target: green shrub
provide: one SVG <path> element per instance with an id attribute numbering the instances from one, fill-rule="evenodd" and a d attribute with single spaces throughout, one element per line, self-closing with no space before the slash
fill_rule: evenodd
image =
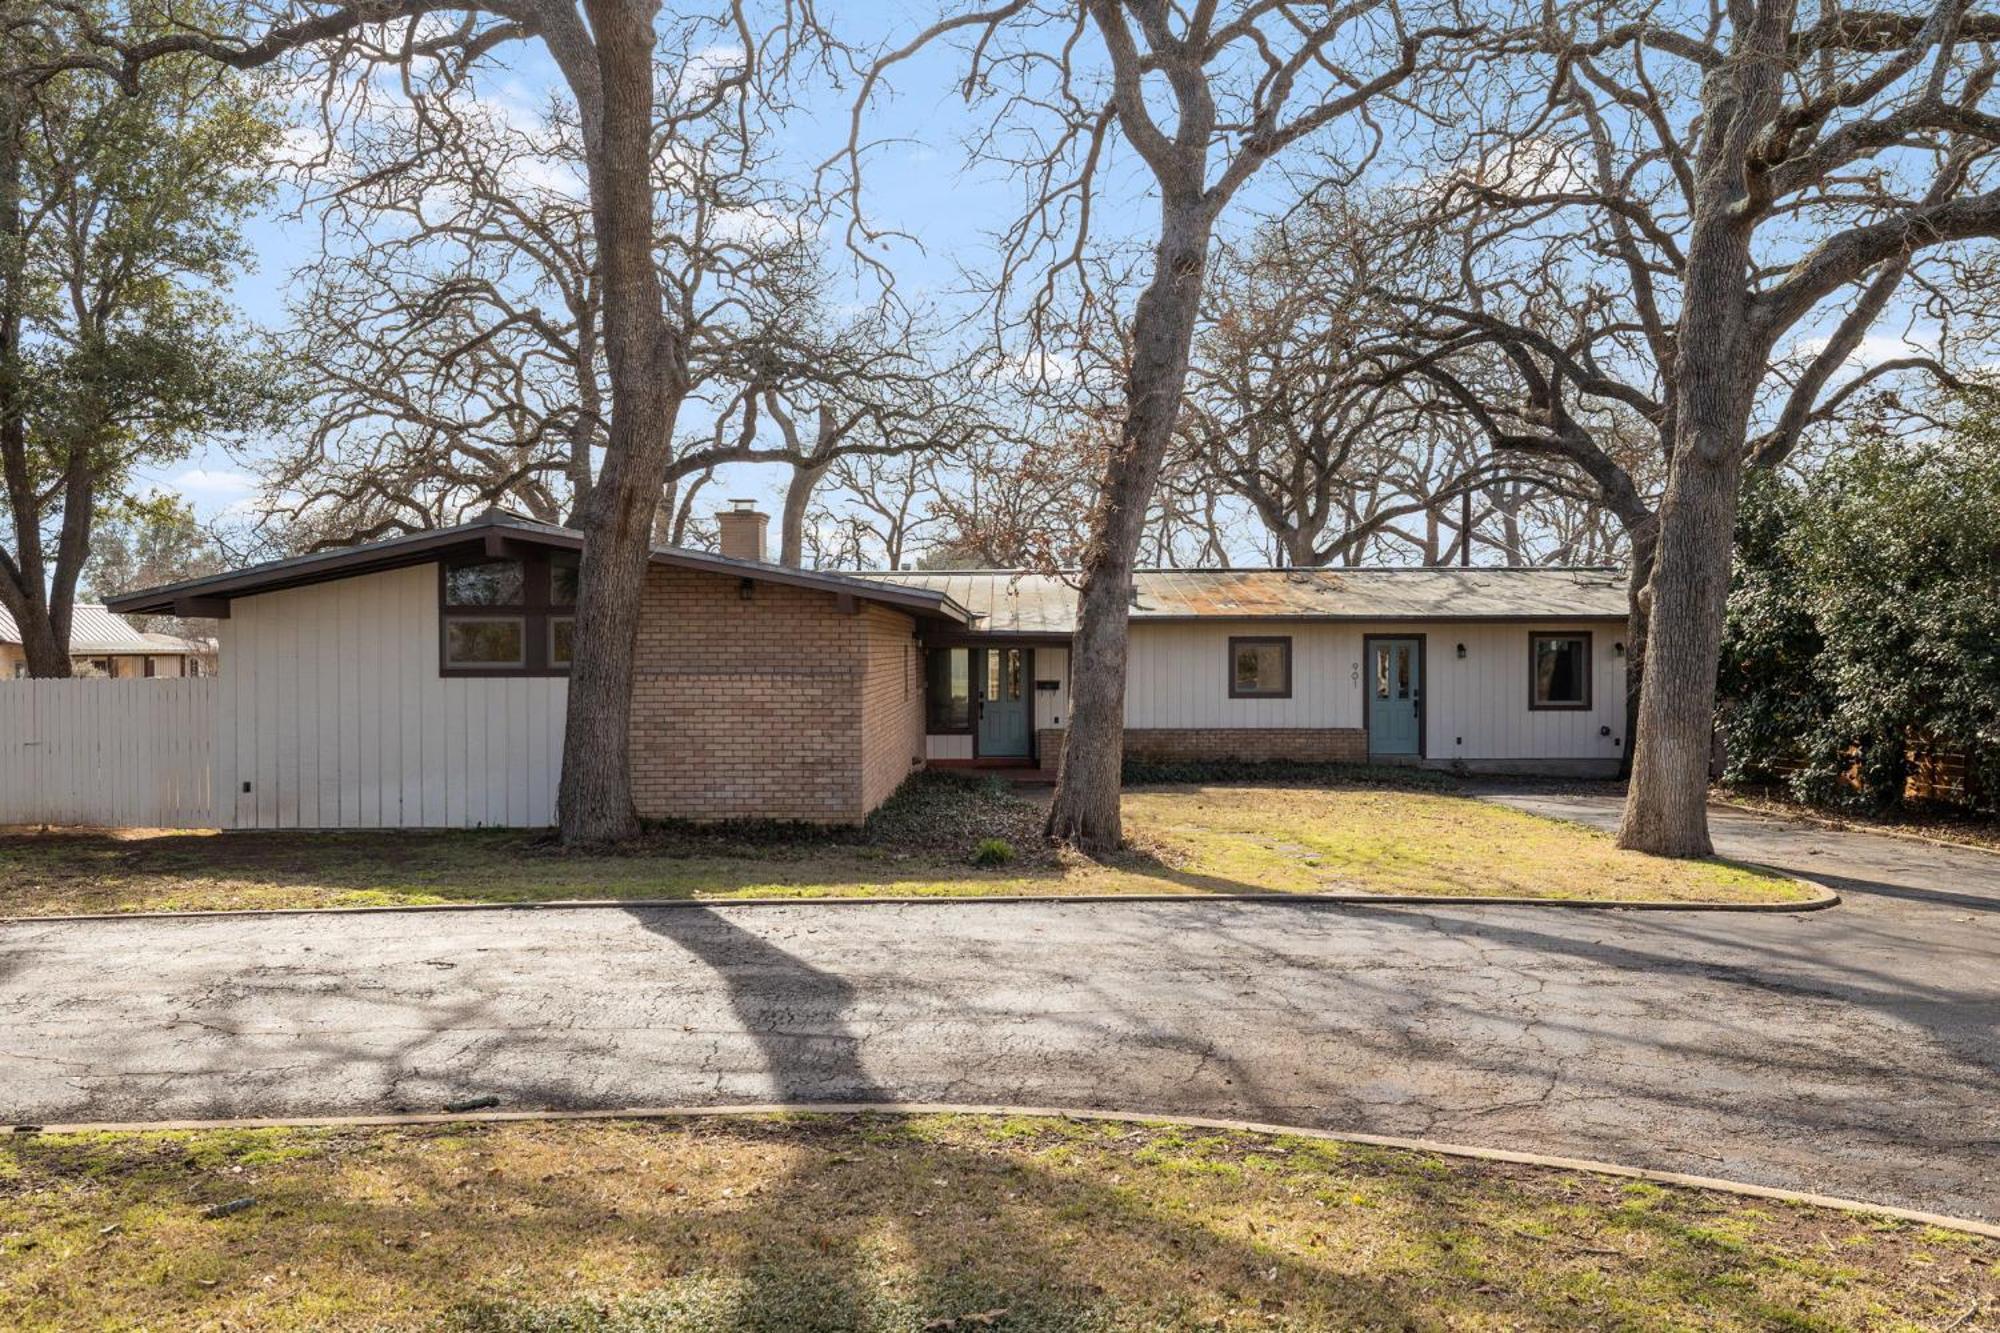
<path id="1" fill-rule="evenodd" d="M 1004 839 L 990 837 L 981 840 L 973 849 L 970 858 L 972 864 L 981 867 L 996 867 L 1011 863 L 1017 856 L 1014 846 Z"/>
<path id="2" fill-rule="evenodd" d="M 1970 412 L 1940 438 L 1908 442 L 1861 433 L 1843 452 L 1800 480 L 1764 475 L 1747 486 L 1739 512 L 1736 566 L 1718 675 L 1718 721 L 1727 754 L 1726 782 L 1785 783 L 1797 799 L 1819 804 L 1894 807 L 1903 799 L 1909 747 L 1967 755 L 1972 795 L 1990 811 L 2000 799 L 2000 543 L 2000 419 Z"/>

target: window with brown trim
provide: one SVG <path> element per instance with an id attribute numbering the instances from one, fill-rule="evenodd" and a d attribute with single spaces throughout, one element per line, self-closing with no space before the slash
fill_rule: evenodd
<path id="1" fill-rule="evenodd" d="M 966 647 L 943 647 L 929 649 L 926 654 L 927 685 L 925 699 L 927 734 L 970 734 L 973 723 L 973 691 L 971 673 L 971 650 Z"/>
<path id="2" fill-rule="evenodd" d="M 1588 710 L 1591 706 L 1591 635 L 1587 632 L 1530 633 L 1530 708 L 1536 710 Z"/>
<path id="3" fill-rule="evenodd" d="M 579 555 L 566 551 L 537 551 L 508 557 L 473 556 L 441 562 L 439 570 L 441 676 L 564 675 L 570 669 Z"/>
<path id="4" fill-rule="evenodd" d="M 1228 641 L 1229 697 L 1233 699 L 1286 698 L 1291 697 L 1292 653 L 1291 637 L 1231 637 Z"/>

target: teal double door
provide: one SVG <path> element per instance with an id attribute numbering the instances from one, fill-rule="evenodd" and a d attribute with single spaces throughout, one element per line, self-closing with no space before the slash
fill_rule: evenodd
<path id="1" fill-rule="evenodd" d="M 1369 756 L 1420 758 L 1423 750 L 1423 639 L 1415 637 L 1369 637 L 1364 644 Z"/>
<path id="2" fill-rule="evenodd" d="M 1028 757 L 1032 751 L 1033 650 L 1019 647 L 991 647 L 974 650 L 973 673 L 977 742 L 976 754 L 982 757 Z"/>

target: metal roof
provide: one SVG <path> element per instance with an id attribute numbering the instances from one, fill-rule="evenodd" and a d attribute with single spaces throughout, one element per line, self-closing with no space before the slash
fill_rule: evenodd
<path id="1" fill-rule="evenodd" d="M 73 654 L 102 653 L 138 654 L 187 651 L 183 649 L 166 650 L 150 642 L 148 636 L 134 629 L 125 621 L 102 605 L 79 603 L 73 606 L 69 651 Z M 5 608 L 0 606 L 0 643 L 19 645 L 22 641 L 17 624 Z"/>
<path id="2" fill-rule="evenodd" d="M 1344 620 L 1624 619 L 1627 612 L 1626 578 L 1622 570 L 1603 568 L 1426 568 L 1141 570 L 1136 572 L 1133 620 L 1247 619 Z M 866 578 L 939 591 L 974 614 L 979 632 L 1068 635 L 1076 628 L 1077 575 L 999 570 L 872 573 Z"/>
<path id="3" fill-rule="evenodd" d="M 434 561 L 443 553 L 491 538 L 573 549 L 581 547 L 583 534 L 576 530 L 494 510 L 464 524 L 268 562 L 233 571 L 113 597 L 110 606 L 123 613 L 226 615 L 226 609 L 211 604 L 232 598 Z M 965 625 L 970 613 L 939 591 L 917 586 L 888 585 L 853 574 L 840 574 L 732 558 L 665 545 L 651 551 L 653 563 L 823 590 L 866 599 Z M 208 605 L 177 611 L 177 603 L 197 601 Z"/>

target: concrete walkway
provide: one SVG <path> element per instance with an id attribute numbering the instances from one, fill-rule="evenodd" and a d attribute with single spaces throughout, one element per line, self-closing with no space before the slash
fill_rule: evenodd
<path id="1" fill-rule="evenodd" d="M 2000 857 L 1721 814 L 1715 822 L 1723 851 L 1793 867 L 1835 884 L 1848 902 L 1828 912 L 1768 915 L 1137 903 L 766 907 L 456 913 L 15 925 L 0 928 L 0 1120 L 36 1122 L 432 1110 L 453 1097 L 493 1093 L 509 1108 L 891 1099 L 1084 1105 L 1237 1116 L 1593 1157 L 2000 1219 Z M 1605 799 L 1515 797 L 1524 806 L 1602 822 L 1616 813 Z"/>

